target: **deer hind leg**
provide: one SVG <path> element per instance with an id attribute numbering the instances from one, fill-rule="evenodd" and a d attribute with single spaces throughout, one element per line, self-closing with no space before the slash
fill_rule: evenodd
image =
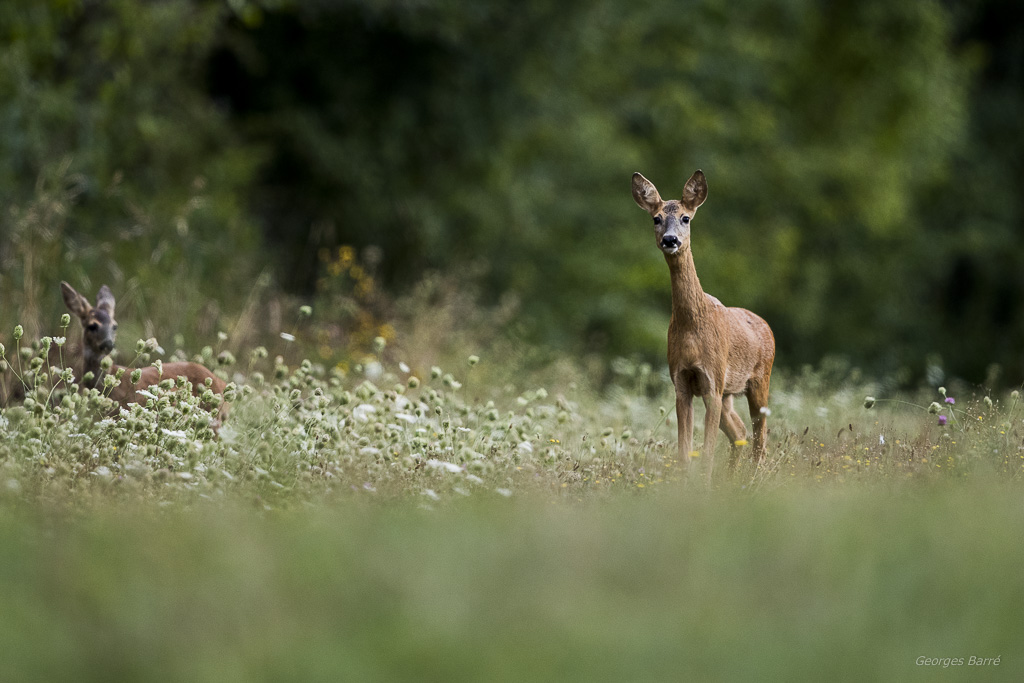
<path id="1" fill-rule="evenodd" d="M 767 408 L 769 391 L 768 376 L 763 379 L 753 380 L 748 384 L 747 396 L 753 428 L 753 455 L 756 462 L 760 462 L 766 454 L 767 432 L 766 413 L 761 410 Z"/>
<path id="2" fill-rule="evenodd" d="M 729 464 L 730 470 L 734 468 L 738 457 L 739 449 L 737 442 L 745 441 L 747 436 L 745 424 L 734 408 L 734 395 L 726 395 L 723 400 L 723 404 L 720 424 L 722 431 L 726 434 L 730 441 L 731 447 L 730 459 Z"/>

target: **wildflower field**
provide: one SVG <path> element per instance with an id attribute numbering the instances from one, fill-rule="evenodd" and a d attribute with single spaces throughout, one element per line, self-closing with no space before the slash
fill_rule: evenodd
<path id="1" fill-rule="evenodd" d="M 30 383 L 27 399 L 0 412 L 0 667 L 6 680 L 934 680 L 1012 680 L 1024 673 L 1021 655 L 1024 548 L 1024 408 L 1018 395 L 954 385 L 903 396 L 844 367 L 776 374 L 771 402 L 769 455 L 759 467 L 750 462 L 749 446 L 737 446 L 737 466 L 729 470 L 729 447 L 721 446 L 710 488 L 677 459 L 671 387 L 663 370 L 623 359 L 611 363 L 608 383 L 598 388 L 582 364 L 561 360 L 530 372 L 512 347 L 415 364 L 381 337 L 361 362 L 328 366 L 258 347 L 239 358 L 210 346 L 194 357 L 227 378 L 230 415 L 216 436 L 198 400 L 173 376 L 150 390 L 149 404 L 105 418 L 111 406 L 101 391 L 75 391 L 73 370 L 46 366 L 62 337 L 5 346 L 6 380 Z M 154 363 L 163 349 L 140 339 L 132 366 Z"/>

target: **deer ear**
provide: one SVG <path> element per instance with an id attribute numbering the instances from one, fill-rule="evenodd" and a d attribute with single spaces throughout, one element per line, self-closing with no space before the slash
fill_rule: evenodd
<path id="1" fill-rule="evenodd" d="M 703 204 L 707 196 L 708 189 L 706 179 L 702 171 L 697 169 L 685 184 L 681 201 L 688 210 L 694 210 Z"/>
<path id="2" fill-rule="evenodd" d="M 92 307 L 86 299 L 81 295 L 70 285 L 66 282 L 62 281 L 61 286 L 63 298 L 67 308 L 73 314 L 82 319 L 92 310 Z"/>
<path id="3" fill-rule="evenodd" d="M 638 172 L 633 174 L 632 181 L 632 194 L 635 201 L 639 207 L 649 212 L 656 210 L 662 203 L 661 197 L 653 183 L 652 183 Z"/>
<path id="4" fill-rule="evenodd" d="M 96 308 L 104 310 L 112 317 L 114 316 L 115 304 L 115 300 L 111 291 L 107 285 L 102 285 L 97 295 L 97 301 Z"/>

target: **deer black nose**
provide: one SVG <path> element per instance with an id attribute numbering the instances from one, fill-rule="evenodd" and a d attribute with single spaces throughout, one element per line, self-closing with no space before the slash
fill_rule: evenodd
<path id="1" fill-rule="evenodd" d="M 680 246 L 680 242 L 679 238 L 673 235 L 667 235 L 662 238 L 661 243 L 662 248 L 669 249 L 676 248 Z"/>

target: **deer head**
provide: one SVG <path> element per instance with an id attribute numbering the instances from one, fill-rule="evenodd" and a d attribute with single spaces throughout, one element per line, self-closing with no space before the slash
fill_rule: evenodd
<path id="1" fill-rule="evenodd" d="M 103 284 L 96 297 L 97 304 L 94 308 L 87 300 L 66 282 L 62 282 L 61 287 L 64 301 L 69 311 L 80 319 L 83 330 L 83 353 L 88 357 L 100 358 L 107 355 L 113 350 L 118 326 L 114 316 L 115 300 L 109 288 Z"/>
<path id="2" fill-rule="evenodd" d="M 681 200 L 663 201 L 656 187 L 640 173 L 634 173 L 632 181 L 632 192 L 635 202 L 652 216 L 655 226 L 656 240 L 659 247 L 665 255 L 672 255 L 690 247 L 690 223 L 698 207 L 702 205 L 707 196 L 707 185 L 705 177 L 701 170 L 696 170 L 685 184 Z"/>

